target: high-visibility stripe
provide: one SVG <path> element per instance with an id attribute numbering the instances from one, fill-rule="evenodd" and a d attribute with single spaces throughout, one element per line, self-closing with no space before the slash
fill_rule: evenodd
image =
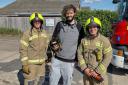
<path id="1" fill-rule="evenodd" d="M 29 38 L 29 42 L 30 41 L 34 39 L 38 38 L 38 35 L 33 35 L 33 36 Z M 44 34 L 41 34 L 40 38 L 41 37 L 48 37 Z"/>
<path id="2" fill-rule="evenodd" d="M 38 38 L 38 35 L 33 35 L 33 36 L 29 38 L 29 42 L 30 41 L 34 39 Z"/>
<path id="3" fill-rule="evenodd" d="M 29 46 L 29 44 L 23 40 L 20 40 L 20 43 L 27 47 Z"/>
<path id="4" fill-rule="evenodd" d="M 104 50 L 104 54 L 105 54 L 111 51 L 112 49 L 112 47 L 110 46 Z"/>
<path id="5" fill-rule="evenodd" d="M 98 42 L 96 42 L 96 46 L 99 46 L 100 48 L 100 43 Z"/>
<path id="6" fill-rule="evenodd" d="M 103 47 L 103 42 L 99 43 L 101 42 L 96 42 L 96 47 Z"/>
<path id="7" fill-rule="evenodd" d="M 44 63 L 45 59 L 46 58 L 42 59 L 29 60 L 28 61 L 29 64 L 40 64 Z"/>
<path id="8" fill-rule="evenodd" d="M 100 64 L 99 67 L 101 71 L 103 74 L 106 73 L 106 69 L 104 65 L 102 64 Z"/>
<path id="9" fill-rule="evenodd" d="M 89 43 L 86 41 L 84 41 L 84 45 L 88 45 Z"/>
<path id="10" fill-rule="evenodd" d="M 28 60 L 28 57 L 25 57 L 21 58 L 21 62 L 22 61 Z"/>
<path id="11" fill-rule="evenodd" d="M 85 64 L 85 60 L 81 59 L 79 65 L 80 63 L 80 66 L 84 64 Z"/>
<path id="12" fill-rule="evenodd" d="M 101 42 L 101 47 L 103 47 L 103 42 Z"/>
<path id="13" fill-rule="evenodd" d="M 46 34 L 41 34 L 42 37 L 47 37 Z"/>

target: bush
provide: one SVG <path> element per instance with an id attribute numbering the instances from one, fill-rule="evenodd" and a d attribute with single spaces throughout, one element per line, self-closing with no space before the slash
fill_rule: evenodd
<path id="1" fill-rule="evenodd" d="M 90 10 L 86 9 L 88 10 L 80 10 L 77 14 L 76 19 L 83 24 L 83 27 L 86 21 L 90 16 L 94 16 L 100 19 L 102 23 L 101 33 L 106 36 L 107 36 L 108 31 L 109 33 L 113 30 L 111 28 L 112 22 L 117 20 L 118 18 L 118 14 L 116 12 L 107 10 Z"/>
<path id="2" fill-rule="evenodd" d="M 21 34 L 21 30 L 17 29 L 9 28 L 0 28 L 0 34 L 3 35 L 20 35 Z"/>

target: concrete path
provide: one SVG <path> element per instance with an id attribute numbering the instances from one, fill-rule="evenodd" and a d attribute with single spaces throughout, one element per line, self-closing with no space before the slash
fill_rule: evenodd
<path id="1" fill-rule="evenodd" d="M 23 81 L 22 71 L 20 70 L 21 68 L 21 64 L 19 60 L 19 38 L 17 37 L 4 36 L 0 36 L 0 85 L 20 85 L 19 80 L 22 82 L 23 82 L 22 79 Z M 109 85 L 127 85 L 128 83 L 128 70 L 114 68 L 111 66 L 109 66 L 108 71 L 109 69 L 108 77 L 109 81 Z M 79 71 L 75 69 L 74 72 L 73 76 L 74 78 L 72 84 L 73 85 L 83 85 L 82 75 Z M 49 76 L 47 73 L 46 77 L 46 81 L 45 85 L 48 85 Z M 61 84 L 62 80 L 60 80 L 60 84 L 58 85 L 63 85 Z"/>

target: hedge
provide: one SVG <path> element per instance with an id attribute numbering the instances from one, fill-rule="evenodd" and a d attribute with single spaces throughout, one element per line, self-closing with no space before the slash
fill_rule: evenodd
<path id="1" fill-rule="evenodd" d="M 20 35 L 21 34 L 21 30 L 12 28 L 0 28 L 0 35 Z"/>
<path id="2" fill-rule="evenodd" d="M 117 21 L 118 20 L 118 16 L 117 12 L 113 11 L 105 10 L 90 10 L 86 9 L 88 10 L 82 10 L 78 11 L 76 18 L 79 22 L 81 22 L 83 25 L 83 27 L 86 21 L 89 17 L 94 16 L 100 19 L 102 23 L 102 27 L 101 30 L 100 30 L 103 35 L 107 36 L 107 33 L 111 33 L 112 29 L 111 28 L 112 22 Z"/>

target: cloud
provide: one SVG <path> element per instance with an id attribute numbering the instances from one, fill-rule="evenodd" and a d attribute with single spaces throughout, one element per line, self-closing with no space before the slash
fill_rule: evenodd
<path id="1" fill-rule="evenodd" d="M 100 2 L 102 0 L 81 0 L 83 4 L 84 3 L 89 3 Z"/>

